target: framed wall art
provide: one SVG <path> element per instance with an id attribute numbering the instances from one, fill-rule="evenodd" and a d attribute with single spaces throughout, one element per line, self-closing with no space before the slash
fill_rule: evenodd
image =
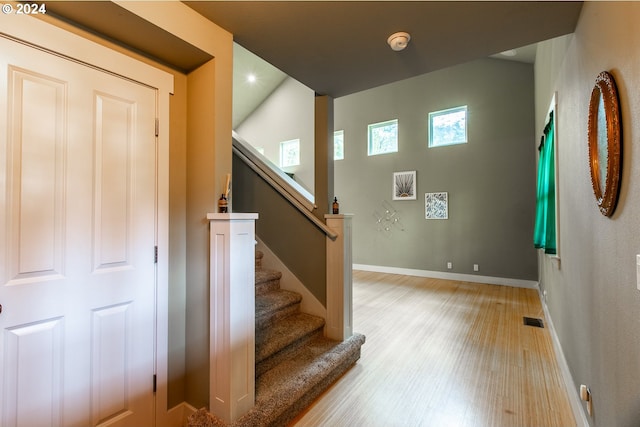
<path id="1" fill-rule="evenodd" d="M 393 200 L 416 200 L 416 171 L 405 171 L 401 172 L 395 172 L 393 175 Z"/>
<path id="2" fill-rule="evenodd" d="M 448 219 L 448 192 L 436 192 L 434 193 L 425 193 L 425 219 Z"/>

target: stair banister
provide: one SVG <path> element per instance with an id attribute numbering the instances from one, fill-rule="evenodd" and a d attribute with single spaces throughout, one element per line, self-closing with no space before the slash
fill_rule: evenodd
<path id="1" fill-rule="evenodd" d="M 334 241 L 337 235 L 311 212 L 317 207 L 312 201 L 313 196 L 292 180 L 262 157 L 251 147 L 249 143 L 243 140 L 237 133 L 233 132 L 233 153 L 255 172 L 259 176 L 286 199 L 302 214 Z"/>
<path id="2" fill-rule="evenodd" d="M 255 405 L 255 221 L 259 215 L 254 213 L 210 213 L 206 215 L 210 223 L 210 376 L 209 385 L 210 389 L 209 410 L 219 418 L 227 423 L 231 423 L 248 412 Z"/>
<path id="3" fill-rule="evenodd" d="M 326 242 L 326 290 L 327 294 L 326 309 L 326 337 L 341 341 L 353 336 L 352 269 L 352 214 L 326 214 L 325 219 L 328 227 L 336 233 L 337 238 L 333 240 L 327 237 Z"/>

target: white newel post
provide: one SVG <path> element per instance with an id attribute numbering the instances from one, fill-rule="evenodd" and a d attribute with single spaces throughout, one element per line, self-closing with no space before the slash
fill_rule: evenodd
<path id="1" fill-rule="evenodd" d="M 326 237 L 327 279 L 327 299 L 326 306 L 327 310 L 326 329 L 326 334 L 328 338 L 341 341 L 353 335 L 352 288 L 352 220 L 353 214 L 327 214 L 325 217 L 327 226 L 339 236 L 334 240 Z"/>
<path id="2" fill-rule="evenodd" d="M 209 213 L 206 218 L 210 221 L 210 411 L 229 424 L 246 413 L 254 406 L 255 396 L 255 224 L 258 214 L 248 213 Z"/>

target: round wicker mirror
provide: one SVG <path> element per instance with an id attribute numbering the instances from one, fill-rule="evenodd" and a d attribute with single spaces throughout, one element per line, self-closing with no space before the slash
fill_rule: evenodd
<path id="1" fill-rule="evenodd" d="M 614 80 L 611 74 L 605 71 L 597 76 L 595 85 L 592 91 L 589 107 L 588 138 L 589 154 L 589 161 L 592 185 L 598 207 L 602 214 L 606 216 L 611 216 L 615 209 L 618 197 L 621 172 L 621 132 L 619 106 L 617 90 Z"/>

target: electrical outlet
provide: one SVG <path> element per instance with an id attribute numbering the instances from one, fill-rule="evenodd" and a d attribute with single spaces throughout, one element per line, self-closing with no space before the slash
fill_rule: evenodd
<path id="1" fill-rule="evenodd" d="M 593 407 L 591 391 L 589 387 L 584 384 L 580 386 L 580 399 L 586 402 L 587 410 L 589 416 L 592 416 Z"/>
<path id="2" fill-rule="evenodd" d="M 479 266 L 478 264 L 474 264 L 473 266 L 473 270 L 476 272 L 479 271 Z"/>
<path id="3" fill-rule="evenodd" d="M 452 269 L 452 262 L 447 262 L 447 269 Z"/>

